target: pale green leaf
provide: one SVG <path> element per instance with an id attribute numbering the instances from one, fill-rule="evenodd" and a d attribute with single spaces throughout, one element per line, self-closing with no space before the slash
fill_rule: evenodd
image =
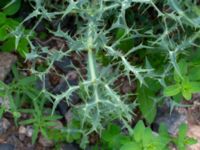
<path id="1" fill-rule="evenodd" d="M 142 139 L 145 129 L 144 123 L 141 121 L 139 121 L 136 125 L 133 131 L 133 136 L 136 142 L 140 142 Z"/>
<path id="2" fill-rule="evenodd" d="M 180 94 L 181 88 L 180 84 L 174 84 L 176 85 L 172 85 L 164 88 L 164 95 L 167 96 L 173 96 L 178 94 L 179 92 Z"/>

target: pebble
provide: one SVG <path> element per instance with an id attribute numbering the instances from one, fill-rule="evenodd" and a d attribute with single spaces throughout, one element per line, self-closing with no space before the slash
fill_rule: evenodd
<path id="1" fill-rule="evenodd" d="M 19 132 L 19 136 L 18 136 L 20 141 L 24 141 L 26 137 L 25 134 L 20 134 Z"/>
<path id="2" fill-rule="evenodd" d="M 19 133 L 22 134 L 26 134 L 27 131 L 25 127 L 24 126 L 20 126 L 19 129 Z"/>
<path id="3" fill-rule="evenodd" d="M 24 146 L 22 142 L 14 135 L 12 135 L 9 137 L 8 138 L 6 142 L 9 144 L 13 145 L 16 150 L 20 150 L 24 148 Z"/>
<path id="4" fill-rule="evenodd" d="M 10 71 L 13 64 L 16 62 L 17 58 L 16 56 L 10 53 L 0 52 L 0 80 L 2 80 L 2 82 Z"/>
<path id="5" fill-rule="evenodd" d="M 71 61 L 69 57 L 65 56 L 59 61 L 55 61 L 54 64 L 54 65 L 64 73 L 66 74 L 70 71 L 74 69 L 71 67 Z"/>
<path id="6" fill-rule="evenodd" d="M 54 142 L 51 140 L 46 139 L 41 135 L 39 138 L 39 143 L 44 147 L 50 147 L 54 146 Z"/>
<path id="7" fill-rule="evenodd" d="M 26 136 L 28 137 L 32 137 L 33 134 L 33 130 L 32 126 L 27 126 L 26 131 Z"/>
<path id="8" fill-rule="evenodd" d="M 2 118 L 1 120 L 0 118 L 0 134 L 1 134 L 5 133 L 8 129 L 9 127 L 10 129 L 11 124 L 6 118 Z"/>

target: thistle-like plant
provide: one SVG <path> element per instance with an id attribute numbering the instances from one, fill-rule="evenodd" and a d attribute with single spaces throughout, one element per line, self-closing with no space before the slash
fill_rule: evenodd
<path id="1" fill-rule="evenodd" d="M 130 129 L 129 123 L 132 119 L 133 115 L 133 110 L 136 105 L 134 100 L 130 100 L 129 93 L 123 95 L 116 89 L 116 82 L 120 76 L 127 76 L 130 83 L 134 82 L 138 82 L 138 89 L 144 88 L 138 91 L 138 103 L 145 107 L 155 107 L 159 100 L 155 98 L 155 92 L 159 92 L 158 90 L 145 93 L 141 92 L 145 87 L 151 88 L 146 79 L 153 80 L 160 84 L 160 88 L 165 85 L 165 79 L 172 75 L 173 68 L 181 78 L 182 74 L 176 61 L 192 47 L 199 46 L 195 43 L 199 36 L 199 10 L 196 6 L 196 2 L 189 2 L 173 0 L 166 0 L 162 1 L 154 0 L 64 0 L 63 6 L 58 10 L 52 9 L 45 0 L 29 0 L 34 10 L 29 16 L 27 16 L 21 24 L 33 18 L 38 19 L 32 30 L 32 32 L 43 19 L 52 22 L 56 19 L 60 19 L 61 21 L 57 26 L 57 30 L 49 29 L 49 32 L 55 36 L 64 40 L 67 46 L 57 50 L 44 47 L 31 43 L 28 36 L 26 37 L 30 44 L 31 48 L 31 52 L 26 54 L 26 59 L 32 62 L 31 72 L 39 77 L 44 83 L 41 92 L 51 97 L 53 105 L 52 114 L 61 100 L 65 99 L 68 104 L 72 107 L 72 111 L 75 117 L 73 119 L 80 121 L 80 127 L 84 137 L 95 131 L 100 133 L 107 123 L 114 120 L 121 120 L 125 128 Z M 54 94 L 46 90 L 45 81 L 45 77 L 51 70 L 55 70 L 54 62 L 59 61 L 65 56 L 71 56 L 72 53 L 81 54 L 87 56 L 87 61 L 85 67 L 87 71 L 86 75 L 82 74 L 79 69 L 73 65 L 79 76 L 79 85 L 69 85 L 68 89 L 59 94 Z M 74 25 L 75 33 L 70 32 L 62 27 L 61 22 L 68 17 L 73 17 L 75 21 Z M 73 92 L 84 93 L 81 103 L 74 106 L 72 96 Z M 39 71 L 35 65 L 37 59 L 45 60 L 47 67 L 45 70 Z M 97 57 L 99 53 L 105 58 L 110 60 L 105 67 Z M 156 109 L 148 108 L 154 111 L 153 116 L 150 116 L 149 122 L 151 123 L 156 114 Z M 141 107 L 144 117 L 149 117 L 143 109 Z M 60 74 L 60 76 L 68 83 L 67 78 Z M 123 46 L 126 42 L 132 46 Z M 139 58 L 139 63 L 132 58 Z M 147 96 L 141 96 L 141 94 L 147 94 Z M 148 97 L 147 100 L 142 98 Z M 85 146 L 83 141 L 82 146 Z"/>

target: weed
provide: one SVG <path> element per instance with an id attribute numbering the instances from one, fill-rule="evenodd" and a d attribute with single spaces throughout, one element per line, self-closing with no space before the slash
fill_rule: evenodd
<path id="1" fill-rule="evenodd" d="M 133 132 L 130 123 L 134 114 L 134 109 L 138 106 L 147 122 L 151 125 L 156 115 L 156 106 L 166 99 L 166 96 L 176 96 L 181 93 L 185 99 L 191 99 L 193 93 L 199 92 L 199 79 L 194 80 L 194 74 L 189 73 L 190 68 L 194 73 L 199 63 L 189 68 L 188 62 L 183 59 L 188 59 L 192 49 L 198 50 L 198 42 L 200 29 L 199 16 L 199 9 L 196 2 L 192 1 L 162 0 L 164 1 L 152 0 L 81 0 L 77 1 L 73 0 L 66 0 L 57 10 L 46 1 L 40 0 L 29 0 L 33 10 L 21 23 L 15 26 L 16 28 L 10 32 L 14 37 L 4 39 L 7 33 L 3 27 L 0 36 L 4 42 L 4 45 L 15 45 L 15 49 L 19 49 L 20 54 L 26 56 L 26 60 L 32 63 L 30 71 L 34 77 L 37 77 L 44 82 L 41 92 L 52 104 L 52 115 L 54 114 L 58 104 L 64 99 L 71 108 L 73 115 L 73 121 L 77 122 L 81 135 L 70 138 L 76 140 L 81 137 L 80 144 L 83 149 L 88 142 L 88 135 L 94 132 L 101 134 L 105 127 L 114 120 L 119 120 L 130 133 Z M 69 88 L 58 94 L 51 93 L 46 89 L 45 82 L 45 76 L 55 69 L 54 62 L 59 61 L 66 56 L 71 56 L 73 53 L 86 55 L 87 59 L 83 64 L 87 73 L 83 75 L 77 66 L 72 65 L 79 76 L 79 85 L 69 85 Z M 60 19 L 61 21 L 69 17 L 73 17 L 76 22 L 72 25 L 75 31 L 67 30 L 59 22 L 55 29 L 48 29 L 49 33 L 58 38 L 62 38 L 67 46 L 59 49 L 49 49 L 31 41 L 31 35 L 41 21 L 44 20 L 50 23 Z M 151 128 L 145 128 L 140 121 L 137 127 L 147 134 L 147 138 L 137 137 L 137 133 L 133 134 L 134 142 L 129 144 L 139 148 L 142 146 L 145 148 L 165 148 L 167 142 L 160 136 L 156 137 L 152 134 Z M 128 93 L 122 94 L 118 89 L 119 85 L 116 85 L 116 81 L 122 76 L 127 77 L 130 83 L 137 83 L 137 91 L 130 94 L 136 96 L 136 100 Z M 36 129 L 43 129 L 44 121 L 40 122 L 35 118 L 36 115 L 42 116 L 42 111 L 38 112 L 33 100 L 32 102 L 35 116 L 31 119 L 31 123 L 35 122 L 40 125 Z M 37 20 L 29 33 L 24 35 L 22 24 L 33 19 Z M 78 105 L 73 105 L 72 94 L 76 92 L 81 95 L 81 101 Z M 35 65 L 38 59 L 43 59 L 47 65 L 41 69 Z M 34 100 L 38 98 L 38 94 L 31 96 L 26 88 L 21 91 Z M 4 24 L 6 19 L 5 14 L 2 13 L 1 25 Z M 30 52 L 26 51 L 27 40 L 31 48 Z M 68 131 L 73 131 L 77 129 L 72 126 L 68 126 Z M 9 89 L 8 95 L 14 95 L 11 87 L 11 93 Z M 9 41 L 14 41 L 14 44 L 9 44 Z M 6 46 L 4 46 L 6 50 L 10 49 Z M 3 87 L 9 87 L 2 83 Z M 162 93 L 164 87 L 164 97 Z M 175 142 L 179 145 L 181 142 Z M 21 51 L 19 47 L 23 47 Z M 131 146 L 124 146 L 125 148 Z"/>
<path id="2" fill-rule="evenodd" d="M 173 137 L 168 134 L 167 129 L 163 124 L 160 125 L 159 132 L 158 134 L 154 132 L 149 128 L 144 126 L 143 122 L 139 121 L 129 135 L 127 135 L 121 132 L 121 130 L 118 126 L 114 125 L 110 125 L 108 129 L 107 129 L 102 133 L 103 147 L 103 148 L 111 150 L 119 149 L 122 150 L 132 150 L 134 147 L 134 150 L 165 150 L 169 149 L 169 145 L 170 143 L 174 143 L 176 144 L 178 149 L 180 150 L 184 150 L 186 149 L 188 145 L 195 144 L 196 140 L 193 139 L 186 136 L 187 128 L 188 127 L 184 124 L 180 125 L 179 130 L 178 136 L 177 137 Z"/>

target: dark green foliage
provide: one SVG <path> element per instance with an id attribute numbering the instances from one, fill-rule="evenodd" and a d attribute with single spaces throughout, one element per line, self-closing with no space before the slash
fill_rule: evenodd
<path id="1" fill-rule="evenodd" d="M 179 150 L 183 150 L 187 148 L 188 145 L 195 144 L 196 142 L 197 141 L 193 139 L 186 136 L 187 128 L 186 124 L 182 124 L 179 129 L 179 132 L 178 137 L 175 138 L 170 136 L 167 131 L 167 128 L 162 124 L 160 125 L 159 132 L 158 134 L 154 132 L 149 128 L 144 125 L 142 121 L 139 121 L 129 135 L 124 135 L 126 134 L 122 133 L 119 127 L 115 125 L 112 125 L 102 133 L 103 147 L 104 149 L 113 150 L 133 150 L 131 149 L 138 150 L 167 150 L 170 148 L 168 147 L 170 143 L 175 143 L 177 146 Z"/>
<path id="2" fill-rule="evenodd" d="M 26 29 L 22 26 L 21 26 L 19 22 L 11 18 L 8 18 L 5 13 L 0 12 L 0 19 L 1 17 L 0 26 L 0 40 L 2 43 L 2 45 L 0 45 L 0 50 L 6 52 L 12 52 L 16 50 L 22 57 L 25 57 L 26 53 L 28 53 L 29 49 L 29 43 L 27 37 L 30 36 L 29 30 L 24 30 Z"/>

